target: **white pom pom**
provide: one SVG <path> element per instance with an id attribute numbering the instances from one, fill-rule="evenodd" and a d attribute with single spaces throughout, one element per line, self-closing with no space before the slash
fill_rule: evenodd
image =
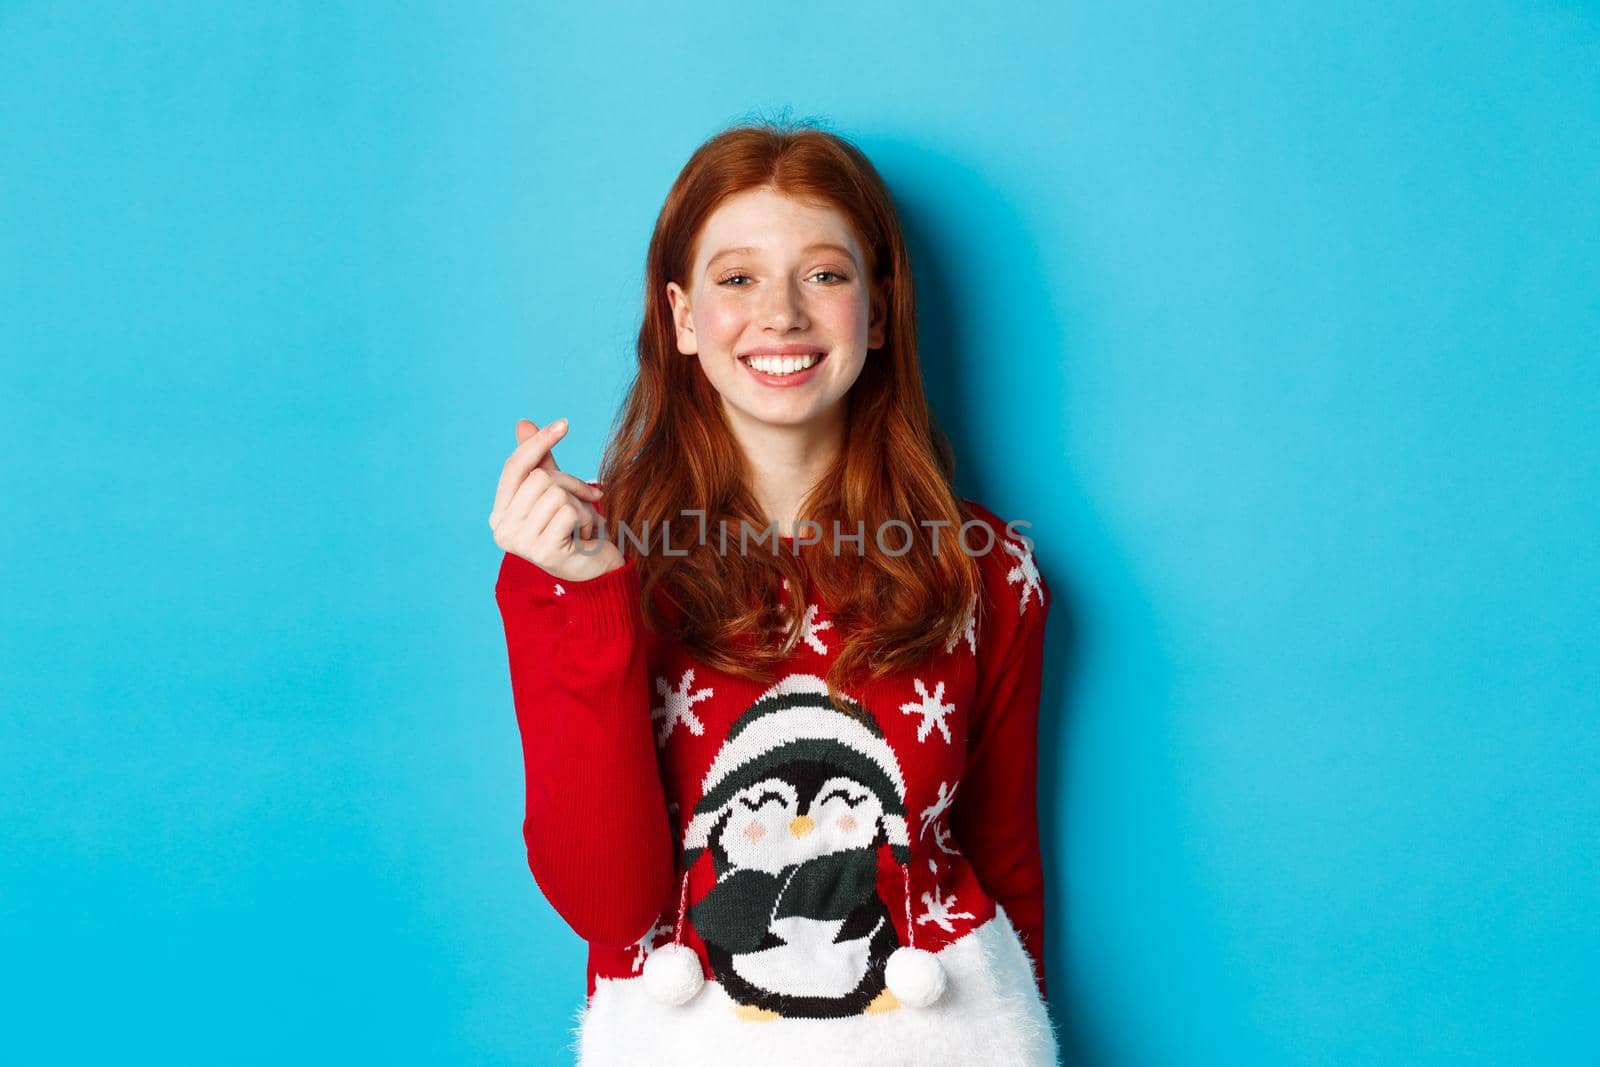
<path id="1" fill-rule="evenodd" d="M 681 1005 L 692 999 L 704 983 L 704 976 L 698 956 L 693 949 L 679 943 L 669 943 L 651 952 L 643 964 L 643 979 L 646 991 L 653 999 L 666 1004 Z"/>
<path id="2" fill-rule="evenodd" d="M 926 950 L 900 946 L 891 954 L 886 968 L 885 977 L 889 989 L 903 1005 L 914 1008 L 928 1007 L 940 998 L 946 987 L 946 976 L 941 963 L 936 955 Z"/>

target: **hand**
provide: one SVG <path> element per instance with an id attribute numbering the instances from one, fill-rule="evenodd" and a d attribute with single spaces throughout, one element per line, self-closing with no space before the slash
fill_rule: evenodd
<path id="1" fill-rule="evenodd" d="M 541 430 L 529 420 L 521 419 L 515 427 L 519 443 L 504 465 L 489 521 L 497 546 L 534 564 L 558 579 L 578 582 L 590 580 L 622 566 L 626 563 L 617 547 L 601 535 L 599 515 L 591 502 L 599 499 L 603 492 L 557 467 L 550 449 L 568 432 L 568 420 L 560 419 Z"/>

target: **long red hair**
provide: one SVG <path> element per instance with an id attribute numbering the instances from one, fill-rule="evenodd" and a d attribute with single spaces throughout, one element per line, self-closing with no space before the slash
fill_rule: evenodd
<path id="1" fill-rule="evenodd" d="M 794 626 L 783 643 L 774 636 L 781 597 L 791 620 L 804 619 L 807 575 L 828 605 L 841 646 L 826 679 L 834 700 L 851 681 L 915 666 L 946 641 L 979 598 L 982 578 L 975 559 L 960 549 L 956 531 L 976 516 L 953 493 L 954 453 L 926 401 L 917 349 L 915 295 L 907 249 L 890 193 L 868 158 L 847 139 L 807 124 L 759 122 L 737 125 L 710 138 L 693 153 L 666 196 L 649 245 L 636 375 L 606 446 L 599 474 L 608 524 L 650 534 L 646 551 L 612 534 L 627 558 L 638 559 L 647 624 L 668 629 L 700 660 L 721 671 L 769 683 L 799 634 Z M 701 225 L 727 197 L 761 186 L 804 201 L 831 205 L 849 220 L 866 255 L 869 278 L 886 280 L 887 318 L 884 347 L 870 353 L 847 397 L 846 435 L 837 459 L 802 502 L 801 517 L 821 524 L 822 542 L 801 550 L 737 549 L 741 521 L 757 532 L 768 526 L 744 480 L 742 457 L 723 417 L 718 395 L 693 359 L 679 354 L 666 286 L 670 279 L 687 288 Z M 852 541 L 833 554 L 834 521 L 844 535 L 867 531 L 859 552 Z M 936 554 L 927 523 L 943 522 Z M 698 520 L 686 511 L 705 510 L 704 544 Z M 669 604 L 669 615 L 655 609 L 656 592 Z M 727 552 L 719 544 L 722 525 L 729 531 Z"/>

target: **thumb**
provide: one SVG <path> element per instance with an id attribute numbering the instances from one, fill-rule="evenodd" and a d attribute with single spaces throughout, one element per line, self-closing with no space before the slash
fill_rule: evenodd
<path id="1" fill-rule="evenodd" d="M 519 447 L 540 432 L 540 428 L 529 419 L 523 418 L 518 420 L 516 427 Z M 546 450 L 544 455 L 536 466 L 553 473 L 560 471 L 551 450 Z M 565 436 L 566 427 L 564 425 L 562 431 L 557 435 L 558 439 Z M 564 420 L 557 420 L 558 424 Z"/>
<path id="2" fill-rule="evenodd" d="M 541 431 L 539 427 L 529 419 L 524 418 L 517 421 L 516 430 L 519 446 Z M 551 452 L 547 451 L 537 466 L 550 471 L 559 471 Z"/>

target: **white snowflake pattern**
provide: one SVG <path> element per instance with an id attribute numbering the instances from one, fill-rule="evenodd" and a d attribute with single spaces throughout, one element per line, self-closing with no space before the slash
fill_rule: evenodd
<path id="1" fill-rule="evenodd" d="M 972 913 L 952 910 L 956 900 L 955 894 L 942 895 L 936 881 L 931 893 L 925 890 L 920 896 L 926 911 L 915 920 L 920 924 L 934 923 L 947 933 L 953 933 L 955 929 L 953 919 L 971 919 L 975 917 Z M 937 867 L 934 861 L 929 859 L 930 870 L 937 876 Z"/>
<path id="2" fill-rule="evenodd" d="M 959 785 L 959 781 L 953 785 L 941 780 L 938 789 L 938 796 L 934 803 L 920 812 L 921 824 L 918 837 L 925 837 L 930 827 L 935 825 L 938 821 L 952 805 Z M 940 837 L 936 828 L 935 839 Z"/>
<path id="3" fill-rule="evenodd" d="M 1029 547 L 1019 542 L 1015 543 L 1010 540 L 1002 540 L 1002 547 L 1018 559 L 1018 563 L 1007 572 L 1006 579 L 1008 586 L 1021 582 L 1023 587 L 1019 590 L 1019 614 L 1025 614 L 1029 602 L 1036 594 L 1042 607 L 1044 601 L 1040 575 L 1031 551 Z"/>
<path id="4" fill-rule="evenodd" d="M 631 945 L 634 954 L 631 964 L 632 973 L 640 973 L 646 961 L 657 947 L 654 943 L 656 938 L 663 935 L 673 933 L 674 928 L 672 924 L 663 923 L 657 925 L 643 935 Z"/>
<path id="5" fill-rule="evenodd" d="M 935 726 L 947 742 L 952 741 L 946 718 L 955 708 L 954 703 L 944 703 L 944 681 L 937 682 L 934 693 L 930 695 L 922 679 L 914 679 L 913 684 L 921 699 L 899 705 L 903 713 L 921 715 L 922 720 L 918 727 L 917 741 L 925 741 Z"/>
<path id="6" fill-rule="evenodd" d="M 943 649 L 947 653 L 953 651 L 954 647 L 964 639 L 975 656 L 976 651 L 976 610 L 977 596 L 975 593 L 969 600 L 962 628 L 951 631 Z"/>
<path id="7" fill-rule="evenodd" d="M 563 586 L 559 583 L 554 583 L 554 595 L 559 596 L 564 596 L 566 592 Z"/>
<path id="8" fill-rule="evenodd" d="M 824 655 L 828 654 L 828 648 L 817 635 L 822 631 L 833 627 L 830 620 L 817 621 L 819 606 L 815 604 L 807 605 L 805 616 L 800 623 L 800 636 L 798 640 L 802 641 L 819 654 Z M 786 601 L 779 600 L 778 610 L 783 621 L 769 628 L 768 632 L 779 632 L 787 635 L 793 625 L 789 615 Z M 782 586 L 785 591 L 790 587 L 787 579 L 782 579 Z"/>
<path id="9" fill-rule="evenodd" d="M 703 734 L 704 726 L 692 709 L 693 705 L 712 696 L 713 690 L 706 688 L 690 692 L 693 683 L 694 669 L 687 669 L 677 686 L 669 686 L 667 679 L 658 677 L 655 684 L 657 694 L 663 697 L 664 705 L 651 709 L 652 722 L 659 723 L 657 731 L 657 744 L 662 747 L 679 721 L 692 733 L 698 736 Z"/>

